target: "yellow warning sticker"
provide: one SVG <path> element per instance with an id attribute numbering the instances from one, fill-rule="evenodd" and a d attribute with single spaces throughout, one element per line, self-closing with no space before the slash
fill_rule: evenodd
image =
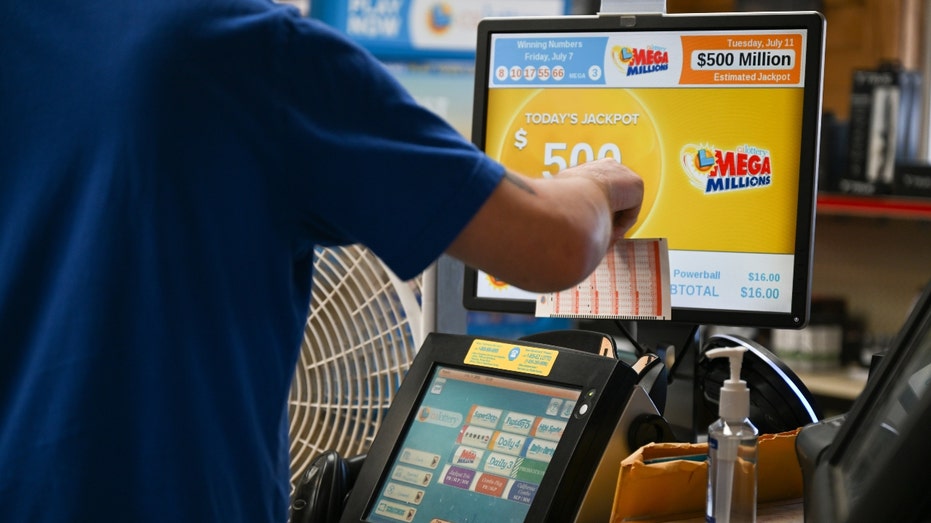
<path id="1" fill-rule="evenodd" d="M 472 344 L 464 362 L 467 364 L 490 368 L 506 370 L 541 376 L 548 376 L 558 356 L 559 351 L 515 344 L 476 339 Z"/>

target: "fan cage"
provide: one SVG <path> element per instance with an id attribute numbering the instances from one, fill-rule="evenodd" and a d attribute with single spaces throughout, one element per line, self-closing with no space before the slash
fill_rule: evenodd
<path id="1" fill-rule="evenodd" d="M 344 456 L 354 456 L 367 451 L 421 342 L 421 320 L 422 276 L 408 282 L 402 282 L 369 250 L 361 246 L 349 246 L 316 250 L 311 306 L 290 394 L 289 412 L 290 420 L 291 481 L 293 485 L 311 461 L 325 450 L 335 450 Z"/>

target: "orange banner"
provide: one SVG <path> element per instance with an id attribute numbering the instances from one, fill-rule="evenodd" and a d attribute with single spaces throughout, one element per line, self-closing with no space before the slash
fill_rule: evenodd
<path id="1" fill-rule="evenodd" d="M 803 50 L 803 36 L 799 33 L 784 33 L 786 34 L 682 36 L 683 58 L 679 84 L 688 85 L 745 85 L 764 84 L 771 86 L 775 84 L 798 85 L 802 82 L 801 61 Z"/>

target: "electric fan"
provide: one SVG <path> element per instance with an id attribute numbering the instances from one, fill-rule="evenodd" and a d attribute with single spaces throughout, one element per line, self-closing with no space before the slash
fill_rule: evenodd
<path id="1" fill-rule="evenodd" d="M 326 450 L 335 450 L 345 457 L 366 452 L 375 435 L 401 381 L 425 336 L 423 329 L 429 320 L 430 300 L 422 308 L 421 297 L 431 295 L 432 268 L 410 282 L 402 282 L 367 248 L 355 245 L 347 247 L 316 249 L 311 306 L 290 395 L 289 413 L 290 423 L 291 481 L 292 486 L 314 457 Z"/>

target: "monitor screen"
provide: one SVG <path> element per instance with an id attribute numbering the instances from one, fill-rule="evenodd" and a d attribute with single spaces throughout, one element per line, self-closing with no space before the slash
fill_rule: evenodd
<path id="1" fill-rule="evenodd" d="M 473 371 L 438 366 L 434 370 L 425 394 L 416 407 L 416 415 L 400 444 L 400 451 L 389 464 L 389 471 L 367 516 L 369 521 L 392 523 L 401 515 L 404 521 L 479 521 L 492 519 L 497 522 L 523 522 L 556 447 L 581 393 L 579 389 L 540 384 Z M 418 517 L 418 513 L 430 515 Z"/>
<path id="2" fill-rule="evenodd" d="M 673 322 L 801 328 L 808 320 L 821 101 L 824 19 L 817 13 L 713 14 L 709 15 L 625 15 L 483 20 L 479 27 L 472 137 L 476 144 L 508 168 L 529 176 L 552 177 L 564 168 L 607 156 L 626 164 L 645 179 L 645 194 L 640 218 L 627 235 L 633 238 L 668 238 Z M 490 275 L 466 268 L 464 305 L 474 310 L 533 313 L 538 296 L 518 289 Z"/>
<path id="3" fill-rule="evenodd" d="M 477 523 L 568 521 L 583 508 L 610 514 L 611 498 L 585 498 L 607 448 L 616 444 L 615 432 L 637 380 L 636 372 L 619 360 L 527 341 L 518 342 L 435 333 L 429 335 L 415 358 L 376 435 L 348 499 L 342 521 L 378 523 L 427 523 L 465 521 Z M 617 475 L 616 469 L 610 480 L 613 489 Z M 620 457 L 611 466 L 619 467 Z"/>

